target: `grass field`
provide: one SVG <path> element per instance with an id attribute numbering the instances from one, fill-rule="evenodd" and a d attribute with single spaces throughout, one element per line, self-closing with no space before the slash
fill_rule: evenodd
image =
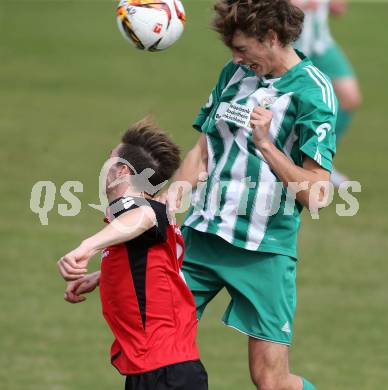
<path id="1" fill-rule="evenodd" d="M 205 100 L 228 53 L 208 27 L 212 1 L 185 0 L 188 22 L 184 36 L 174 47 L 163 53 L 148 54 L 130 48 L 120 36 L 114 21 L 114 3 L 110 1 L 24 1 L 2 0 L 0 4 L 0 115 L 1 152 L 0 159 L 1 188 L 0 355 L 0 390 L 101 390 L 122 388 L 122 379 L 109 364 L 108 351 L 112 338 L 101 316 L 97 293 L 82 304 L 71 306 L 62 300 L 64 285 L 56 270 L 56 259 L 101 225 L 101 214 L 86 205 L 97 202 L 98 181 L 97 174 L 109 151 L 127 125 L 151 112 L 186 152 L 198 135 L 189 127 L 199 107 Z M 362 85 L 364 104 L 356 117 L 351 131 L 339 147 L 336 165 L 362 184 L 359 213 L 353 218 L 337 217 L 334 205 L 324 211 L 318 222 L 305 215 L 301 231 L 298 302 L 294 344 L 291 351 L 291 367 L 297 373 L 302 373 L 316 384 L 319 390 L 372 390 L 388 388 L 388 282 L 388 234 L 386 146 L 388 142 L 387 113 L 388 62 L 387 3 L 354 3 L 346 17 L 333 23 L 333 29 L 355 66 Z M 251 389 L 247 365 L 246 337 L 222 326 L 219 319 L 226 304 L 227 296 L 222 294 L 208 309 L 200 327 L 199 339 L 203 360 L 208 369 L 211 390 Z M 49 226 L 41 226 L 38 218 L 29 208 L 31 188 L 38 180 L 52 180 L 57 188 L 56 206 L 49 214 Z M 81 213 L 75 217 L 58 216 L 57 205 L 64 202 L 59 195 L 60 185 L 68 180 L 80 180 L 84 185 Z M 97 258 L 92 267 L 98 267 Z"/>

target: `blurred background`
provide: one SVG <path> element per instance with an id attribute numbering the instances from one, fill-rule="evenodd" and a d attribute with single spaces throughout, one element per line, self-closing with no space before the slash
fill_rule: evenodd
<path id="1" fill-rule="evenodd" d="M 0 358 L 0 389 L 99 390 L 123 388 L 123 380 L 110 364 L 108 353 L 112 337 L 102 318 L 98 294 L 93 294 L 83 304 L 71 305 L 63 301 L 64 282 L 58 276 L 56 260 L 102 226 L 102 214 L 89 207 L 87 203 L 98 203 L 98 175 L 103 162 L 129 124 L 151 113 L 172 136 L 185 153 L 198 137 L 191 124 L 201 104 L 205 102 L 223 64 L 230 55 L 209 27 L 213 2 L 209 0 L 186 0 L 187 26 L 183 37 L 172 48 L 160 53 L 144 53 L 129 46 L 120 35 L 115 22 L 113 1 L 65 0 L 0 0 L 0 175 L 1 179 Z M 388 233 L 386 148 L 388 144 L 387 112 L 388 92 L 388 2 L 350 2 L 348 14 L 332 23 L 332 32 L 353 63 L 361 84 L 364 102 L 356 116 L 351 129 L 338 148 L 335 164 L 353 179 L 362 182 L 362 193 L 356 194 L 361 208 L 355 217 L 337 217 L 334 204 L 321 213 L 321 220 L 313 220 L 305 213 L 300 236 L 300 260 L 298 274 L 298 301 L 294 343 L 291 349 L 291 369 L 315 382 L 319 390 L 371 390 L 388 388 L 388 282 Z M 220 319 L 229 298 L 222 293 L 208 308 L 200 324 L 199 341 L 203 360 L 209 372 L 210 390 L 252 389 L 247 364 L 247 338 L 222 325 Z M 48 215 L 48 226 L 42 226 L 37 215 L 30 210 L 31 188 L 39 180 L 52 180 L 57 191 L 53 210 Z M 77 195 L 82 203 L 81 213 L 73 218 L 58 215 L 58 204 L 67 202 L 59 195 L 62 184 L 70 179 L 83 182 L 83 192 Z M 99 268 L 99 258 L 91 262 L 91 270 Z M 336 196 L 335 203 L 344 203 Z"/>

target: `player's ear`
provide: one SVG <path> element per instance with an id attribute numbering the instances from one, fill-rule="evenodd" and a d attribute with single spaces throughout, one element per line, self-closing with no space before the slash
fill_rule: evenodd
<path id="1" fill-rule="evenodd" d="M 133 175 L 133 173 L 129 166 L 126 164 L 120 164 L 119 168 L 119 172 L 118 172 L 120 176 Z"/>
<path id="2" fill-rule="evenodd" d="M 268 42 L 270 47 L 272 47 L 279 43 L 277 34 L 276 33 L 276 32 L 271 29 L 270 29 L 267 34 L 266 36 L 267 42 Z"/>

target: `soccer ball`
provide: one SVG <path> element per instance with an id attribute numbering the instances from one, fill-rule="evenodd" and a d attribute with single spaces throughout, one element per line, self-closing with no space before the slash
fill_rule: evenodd
<path id="1" fill-rule="evenodd" d="M 137 49 L 152 51 L 158 51 L 166 49 L 179 39 L 184 29 L 185 19 L 185 12 L 182 4 L 180 0 L 121 0 L 118 6 L 116 14 L 119 28 L 124 38 L 134 45 Z"/>

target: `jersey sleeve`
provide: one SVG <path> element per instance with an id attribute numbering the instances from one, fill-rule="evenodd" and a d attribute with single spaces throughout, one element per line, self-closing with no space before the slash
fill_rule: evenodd
<path id="1" fill-rule="evenodd" d="M 215 86 L 212 90 L 209 96 L 208 100 L 206 104 L 202 106 L 198 114 L 193 123 L 193 128 L 201 132 L 206 132 L 204 125 L 209 115 L 214 107 L 218 105 L 223 89 L 227 86 L 228 82 L 238 67 L 239 66 L 230 61 L 223 67 L 220 75 L 218 80 Z"/>
<path id="2" fill-rule="evenodd" d="M 299 149 L 302 154 L 309 157 L 315 161 L 326 170 L 332 172 L 332 161 L 336 151 L 336 139 L 335 128 L 336 124 L 337 100 L 334 101 L 334 107 L 330 107 L 323 102 L 321 96 L 314 91 L 305 94 L 309 97 L 300 104 L 299 114 L 295 124 L 297 133 L 299 136 Z"/>
<path id="3" fill-rule="evenodd" d="M 163 204 L 150 199 L 146 199 L 137 197 L 127 197 L 119 199 L 110 205 L 110 215 L 116 218 L 124 213 L 129 212 L 142 206 L 147 206 L 152 208 L 156 216 L 157 224 L 130 242 L 147 246 L 151 246 L 166 241 L 167 237 L 167 227 L 169 222 L 167 217 L 166 206 Z"/>

